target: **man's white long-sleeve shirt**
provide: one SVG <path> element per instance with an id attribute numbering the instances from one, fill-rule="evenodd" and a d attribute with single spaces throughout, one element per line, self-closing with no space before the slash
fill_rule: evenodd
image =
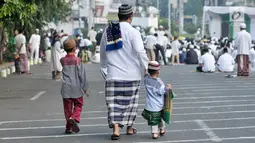
<path id="1" fill-rule="evenodd" d="M 106 80 L 121 80 L 130 81 L 141 80 L 142 76 L 141 69 L 147 69 L 149 60 L 145 51 L 143 43 L 141 36 L 141 34 L 128 23 L 126 22 L 120 22 L 120 26 L 122 37 L 123 43 L 123 47 L 120 49 L 106 52 L 106 33 L 104 33 L 101 41 L 100 48 L 100 53 L 101 67 L 103 68 L 107 68 L 107 75 Z"/>
<path id="2" fill-rule="evenodd" d="M 41 36 L 37 34 L 32 34 L 31 38 L 30 39 L 29 44 L 31 44 L 32 48 L 39 48 L 40 44 Z"/>
<path id="3" fill-rule="evenodd" d="M 236 37 L 235 40 L 235 46 L 237 49 L 237 54 L 239 55 L 243 54 L 244 55 L 249 55 L 249 51 L 251 47 L 252 43 L 251 37 L 250 33 L 249 33 L 245 30 L 241 30 L 243 31 L 238 32 Z"/>

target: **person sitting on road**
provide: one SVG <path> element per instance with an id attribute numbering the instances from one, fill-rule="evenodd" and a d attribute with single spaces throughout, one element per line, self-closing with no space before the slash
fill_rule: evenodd
<path id="1" fill-rule="evenodd" d="M 209 54 L 209 49 L 207 48 L 205 48 L 203 52 L 204 53 L 199 62 L 200 65 L 197 67 L 197 71 L 200 72 L 215 72 L 215 59 L 213 55 Z"/>
<path id="2" fill-rule="evenodd" d="M 228 49 L 226 48 L 224 48 L 223 51 L 224 54 L 220 56 L 217 63 L 218 67 L 218 70 L 221 72 L 232 72 L 234 71 L 234 67 L 235 63 L 234 58 L 228 53 Z"/>
<path id="3" fill-rule="evenodd" d="M 198 64 L 198 57 L 197 53 L 194 49 L 194 45 L 189 45 L 189 49 L 190 48 L 186 55 L 185 63 L 188 64 Z"/>

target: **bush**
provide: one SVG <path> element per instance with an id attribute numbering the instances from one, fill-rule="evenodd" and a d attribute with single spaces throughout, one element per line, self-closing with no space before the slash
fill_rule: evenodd
<path id="1" fill-rule="evenodd" d="M 187 23 L 185 24 L 184 25 L 184 31 L 185 31 L 190 34 L 195 34 L 197 31 L 198 27 L 191 23 Z"/>

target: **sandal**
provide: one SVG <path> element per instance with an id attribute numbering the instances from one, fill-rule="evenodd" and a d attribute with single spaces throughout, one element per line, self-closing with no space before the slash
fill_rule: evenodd
<path id="1" fill-rule="evenodd" d="M 119 140 L 120 139 L 120 135 L 112 134 L 111 136 L 111 140 Z"/>
<path id="2" fill-rule="evenodd" d="M 157 133 L 153 133 L 155 134 L 152 134 L 152 139 L 158 139 L 160 137 Z M 156 135 L 158 136 L 155 136 Z"/>
<path id="3" fill-rule="evenodd" d="M 127 127 L 127 135 L 133 135 L 137 133 L 137 130 L 136 129 L 131 127 Z M 131 134 L 129 131 L 131 128 L 133 130 Z"/>
<path id="4" fill-rule="evenodd" d="M 160 130 L 160 136 L 164 136 L 166 132 L 165 130 Z"/>

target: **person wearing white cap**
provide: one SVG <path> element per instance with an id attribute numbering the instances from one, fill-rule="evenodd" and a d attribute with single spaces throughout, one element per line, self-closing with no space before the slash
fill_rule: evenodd
<path id="1" fill-rule="evenodd" d="M 249 51 L 251 47 L 252 43 L 251 36 L 246 30 L 246 25 L 247 24 L 243 23 L 240 25 L 240 29 L 241 31 L 237 33 L 237 35 L 235 39 L 235 47 L 237 50 L 237 57 L 238 67 L 237 76 L 249 76 Z"/>
<path id="2" fill-rule="evenodd" d="M 108 111 L 108 121 L 109 127 L 113 129 L 113 133 L 111 136 L 111 140 L 119 140 L 120 136 L 120 128 L 127 126 L 126 135 L 133 135 L 137 133 L 137 130 L 133 127 L 137 114 L 138 108 L 139 92 L 140 86 L 140 82 L 142 78 L 141 68 L 143 71 L 147 70 L 149 60 L 146 53 L 140 32 L 133 28 L 131 24 L 133 17 L 133 10 L 132 5 L 124 4 L 119 7 L 118 12 L 119 22 L 110 22 L 103 35 L 100 46 L 100 55 L 101 69 L 106 69 L 106 78 L 105 89 L 106 103 Z"/>
<path id="3" fill-rule="evenodd" d="M 33 33 L 29 41 L 29 42 L 31 49 L 31 53 L 30 58 L 31 62 L 34 62 L 32 63 L 37 64 L 38 62 L 39 56 L 39 52 L 40 44 L 41 36 L 39 34 L 39 29 L 36 29 L 36 33 L 34 35 Z"/>
<path id="4" fill-rule="evenodd" d="M 166 121 L 162 112 L 164 108 L 165 98 L 165 96 L 168 96 L 168 93 L 171 88 L 172 90 L 172 86 L 170 84 L 166 85 L 163 82 L 159 77 L 160 73 L 160 64 L 156 61 L 151 61 L 148 66 L 148 74 L 145 75 L 144 80 L 145 87 L 147 92 L 146 95 L 146 103 L 142 115 L 147 121 L 149 126 L 151 126 L 151 128 L 152 138 L 155 139 L 159 138 L 159 133 L 161 137 L 162 136 L 166 133 L 165 126 L 165 121 Z"/>

